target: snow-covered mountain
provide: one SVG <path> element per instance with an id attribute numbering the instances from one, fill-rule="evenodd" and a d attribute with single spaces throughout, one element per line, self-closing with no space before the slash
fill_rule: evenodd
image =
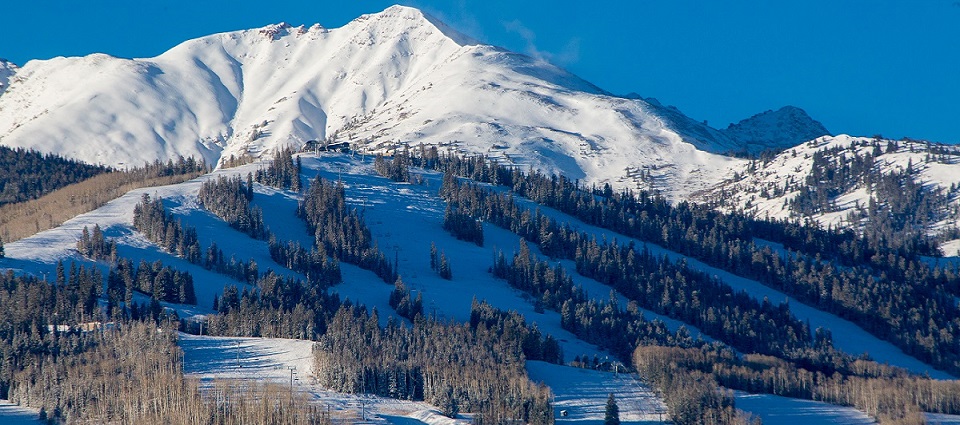
<path id="1" fill-rule="evenodd" d="M 810 117 L 804 110 L 791 106 L 786 106 L 776 111 L 769 110 L 731 125 L 720 132 L 738 142 L 745 152 L 754 154 L 766 151 L 780 151 L 831 133 L 819 122 Z"/>
<path id="2" fill-rule="evenodd" d="M 211 35 L 186 42 L 152 59 L 122 59 L 101 54 L 28 62 L 0 99 L 0 144 L 33 148 L 112 166 L 194 154 L 216 163 L 222 156 L 262 153 L 279 146 L 333 138 L 373 150 L 388 150 L 400 143 L 446 145 L 445 149 L 488 154 L 518 165 L 535 167 L 592 182 L 612 182 L 615 186 L 652 187 L 678 198 L 722 180 L 729 168 L 743 161 L 718 154 L 738 149 L 736 143 L 718 131 L 653 102 L 614 96 L 570 73 L 542 61 L 474 41 L 415 9 L 395 5 L 380 13 L 362 16 L 338 29 L 282 25 Z"/>

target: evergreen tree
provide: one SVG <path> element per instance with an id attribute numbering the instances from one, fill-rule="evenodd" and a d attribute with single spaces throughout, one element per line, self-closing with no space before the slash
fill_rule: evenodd
<path id="1" fill-rule="evenodd" d="M 63 262 L 59 261 L 56 268 L 56 284 L 59 286 L 64 286 L 66 283 L 66 277 L 65 268 Z"/>
<path id="2" fill-rule="evenodd" d="M 438 267 L 438 273 L 441 278 L 448 280 L 452 280 L 452 271 L 451 269 L 445 253 L 441 252 Z"/>
<path id="3" fill-rule="evenodd" d="M 301 176 L 302 166 L 301 159 L 298 155 L 296 158 L 295 169 L 294 176 L 293 174 L 291 185 L 291 190 L 296 192 L 300 192 L 302 188 L 301 183 L 300 174 Z"/>
<path id="4" fill-rule="evenodd" d="M 3 243 L 2 237 L 0 237 L 0 258 L 4 258 L 5 257 L 5 253 Z"/>
<path id="5" fill-rule="evenodd" d="M 604 425 L 620 425 L 619 408 L 617 404 L 613 393 L 610 393 L 607 400 L 605 408 L 605 412 Z"/>

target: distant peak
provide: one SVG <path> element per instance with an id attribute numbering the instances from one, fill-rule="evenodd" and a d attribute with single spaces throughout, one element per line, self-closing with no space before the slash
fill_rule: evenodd
<path id="1" fill-rule="evenodd" d="M 831 133 L 819 122 L 813 119 L 801 108 L 788 105 L 776 110 L 768 110 L 731 125 L 721 131 L 739 143 L 747 153 L 757 153 L 770 150 L 779 151 Z"/>
<path id="2" fill-rule="evenodd" d="M 729 125 L 727 129 L 742 125 L 751 121 L 755 121 L 767 117 L 794 117 L 816 122 L 813 118 L 808 115 L 804 109 L 791 105 L 786 105 L 775 111 L 773 110 L 769 110 L 756 114 L 749 118 L 743 120 L 738 123 Z"/>

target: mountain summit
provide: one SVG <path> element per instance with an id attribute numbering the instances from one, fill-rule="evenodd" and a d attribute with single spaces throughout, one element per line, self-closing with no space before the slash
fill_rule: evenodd
<path id="1" fill-rule="evenodd" d="M 780 151 L 831 133 L 819 122 L 810 117 L 804 110 L 793 106 L 786 106 L 776 111 L 769 110 L 731 125 L 721 132 L 740 143 L 746 152 L 755 154 L 765 151 Z"/>

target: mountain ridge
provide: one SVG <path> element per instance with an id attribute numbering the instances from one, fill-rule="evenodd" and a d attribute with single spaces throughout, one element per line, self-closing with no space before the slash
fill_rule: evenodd
<path id="1" fill-rule="evenodd" d="M 742 161 L 723 154 L 739 149 L 736 143 L 721 132 L 656 103 L 614 96 L 577 76 L 541 60 L 480 43 L 416 9 L 395 5 L 379 13 L 364 15 L 337 29 L 276 24 L 254 29 L 220 33 L 183 42 L 154 58 L 124 59 L 101 54 L 30 62 L 18 71 L 15 83 L 0 99 L 0 144 L 33 148 L 112 166 L 194 155 L 214 164 L 228 156 L 259 155 L 283 146 L 298 146 L 309 140 L 339 140 L 369 152 L 389 152 L 403 145 L 426 143 L 471 154 L 485 154 L 515 165 L 564 174 L 593 183 L 658 190 L 677 200 L 727 177 L 729 165 Z"/>

